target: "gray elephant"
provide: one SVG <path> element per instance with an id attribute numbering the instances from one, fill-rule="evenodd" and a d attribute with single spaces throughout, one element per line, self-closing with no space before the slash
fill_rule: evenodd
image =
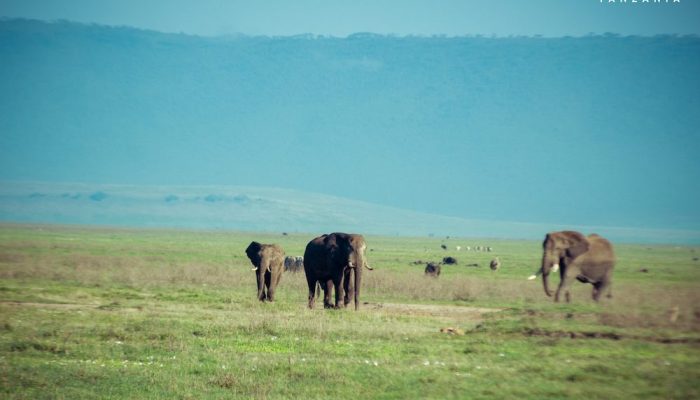
<path id="1" fill-rule="evenodd" d="M 324 291 L 324 308 L 339 308 L 343 299 L 342 306 L 347 306 L 354 298 L 355 310 L 359 310 L 359 301 L 362 273 L 362 268 L 373 269 L 367 263 L 365 256 L 366 243 L 364 237 L 358 234 L 333 233 L 326 235 L 322 235 L 310 241 L 307 245 L 303 258 L 303 262 L 309 290 L 308 307 L 313 309 L 317 282 Z M 331 288 L 335 288 L 335 303 L 331 304 Z"/>
<path id="2" fill-rule="evenodd" d="M 282 275 L 285 257 L 283 249 L 279 246 L 275 244 L 262 244 L 254 241 L 246 248 L 246 253 L 254 267 L 252 270 L 256 272 L 257 288 L 257 296 L 260 301 L 274 301 L 274 296 L 277 285 L 278 285 Z"/>
<path id="3" fill-rule="evenodd" d="M 597 302 L 602 293 L 607 291 L 607 297 L 612 297 L 610 289 L 613 271 L 616 261 L 613 248 L 609 241 L 596 234 L 592 234 L 587 237 L 578 232 L 572 231 L 548 232 L 543 243 L 543 255 L 541 268 L 528 279 L 535 279 L 537 275 L 542 274 L 544 290 L 548 297 L 552 295 L 548 284 L 548 276 L 551 270 L 555 272 L 560 269 L 561 280 L 555 296 L 555 301 L 558 302 L 562 291 L 565 295 L 566 301 L 570 303 L 570 294 L 569 289 L 574 280 L 593 284 L 592 298 Z"/>

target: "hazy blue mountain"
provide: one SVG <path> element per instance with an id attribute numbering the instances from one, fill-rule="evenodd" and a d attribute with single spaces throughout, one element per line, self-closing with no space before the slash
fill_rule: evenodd
<path id="1" fill-rule="evenodd" d="M 611 35 L 571 38 L 396 37 L 359 34 L 345 38 L 295 37 L 238 37 L 204 38 L 115 27 L 13 20 L 0 20 L 0 179 L 7 181 L 89 182 L 146 185 L 220 185 L 291 188 L 399 208 L 472 219 L 534 222 L 566 226 L 596 225 L 700 230 L 700 159 L 697 155 L 700 141 L 700 40 L 696 37 L 616 37 Z M 212 199 L 207 205 L 224 203 L 214 192 Z"/>
<path id="2" fill-rule="evenodd" d="M 616 241 L 660 243 L 700 243 L 700 231 L 647 229 L 520 223 L 459 218 L 422 213 L 321 194 L 274 188 L 221 186 L 163 186 L 105 185 L 61 183 L 1 182 L 0 187 L 0 221 L 73 224 L 201 229 L 216 229 L 267 232 L 298 232 L 316 234 L 340 231 L 385 235 L 453 237 L 508 238 L 541 240 L 546 232 L 565 229 L 576 229 L 589 233 L 596 232 Z"/>

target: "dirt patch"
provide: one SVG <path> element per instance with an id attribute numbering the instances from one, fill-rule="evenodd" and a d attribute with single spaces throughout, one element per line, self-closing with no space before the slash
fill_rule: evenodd
<path id="1" fill-rule="evenodd" d="M 483 318 L 483 314 L 501 311 L 503 309 L 491 308 L 486 308 L 446 305 L 407 304 L 397 303 L 364 303 L 369 309 L 381 311 L 392 314 L 436 317 L 446 319 L 464 320 L 473 321 L 481 321 Z"/>
<path id="2" fill-rule="evenodd" d="M 647 336 L 630 335 L 626 335 L 609 332 L 586 332 L 564 331 L 549 331 L 537 328 L 528 328 L 523 331 L 525 336 L 535 336 L 555 338 L 586 339 L 598 339 L 617 340 L 628 339 L 668 344 L 686 344 L 691 343 L 696 344 L 700 344 L 700 338 L 671 338 Z"/>
<path id="3" fill-rule="evenodd" d="M 97 304 L 91 303 L 87 304 L 71 303 L 47 303 L 31 302 L 9 301 L 0 301 L 0 305 L 5 305 L 17 307 L 30 307 L 54 309 L 78 310 L 93 309 L 110 311 L 117 308 L 121 311 L 141 311 L 137 308 L 131 307 L 115 307 L 118 305 L 114 303 L 106 304 Z"/>

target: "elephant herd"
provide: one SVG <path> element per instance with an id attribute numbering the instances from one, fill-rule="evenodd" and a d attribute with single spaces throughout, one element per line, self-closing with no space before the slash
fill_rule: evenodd
<path id="1" fill-rule="evenodd" d="M 332 233 L 316 237 L 307 244 L 303 257 L 295 258 L 294 262 L 302 261 L 309 289 L 308 302 L 308 307 L 313 309 L 318 287 L 324 291 L 324 308 L 337 308 L 344 307 L 354 301 L 355 309 L 359 309 L 359 299 L 363 267 L 372 270 L 367 262 L 365 255 L 366 245 L 364 237 L 358 234 Z M 280 280 L 285 262 L 284 250 L 276 244 L 263 244 L 253 241 L 246 250 L 247 255 L 254 267 L 257 283 L 257 296 L 260 301 L 273 301 L 276 288 Z M 334 290 L 335 296 L 334 302 L 331 302 L 331 290 Z"/>
<path id="2" fill-rule="evenodd" d="M 273 301 L 276 288 L 285 269 L 290 270 L 302 262 L 308 285 L 308 307 L 313 308 L 319 287 L 324 291 L 324 308 L 338 308 L 345 307 L 354 301 L 355 310 L 359 309 L 359 301 L 363 267 L 372 270 L 365 257 L 366 243 L 362 235 L 337 232 L 316 237 L 307 244 L 303 257 L 285 257 L 284 250 L 276 244 L 263 244 L 252 241 L 245 252 L 255 268 L 257 285 L 257 298 L 261 301 Z M 542 245 L 543 249 L 541 267 L 527 279 L 531 280 L 542 274 L 544 290 L 547 296 L 552 296 L 548 279 L 550 272 L 560 272 L 560 282 L 554 300 L 558 302 L 562 293 L 570 303 L 570 286 L 575 280 L 593 285 L 592 297 L 597 302 L 603 293 L 607 293 L 607 297 L 612 297 L 610 288 L 614 266 L 616 261 L 613 248 L 609 241 L 596 234 L 586 235 L 573 231 L 548 232 Z M 434 276 L 440 274 L 440 267 L 436 264 L 430 272 Z M 500 260 L 497 265 L 492 264 L 491 269 L 499 269 Z M 331 295 L 333 291 L 335 296 L 332 302 Z"/>

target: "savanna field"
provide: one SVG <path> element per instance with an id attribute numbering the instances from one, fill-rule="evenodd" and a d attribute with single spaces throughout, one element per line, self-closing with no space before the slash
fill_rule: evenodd
<path id="1" fill-rule="evenodd" d="M 542 399 L 581 398 L 591 399 L 700 398 L 700 247 L 666 245 L 614 244 L 618 260 L 613 279 L 613 298 L 591 301 L 591 285 L 574 283 L 571 304 L 555 303 L 543 293 L 541 280 L 525 280 L 540 266 L 542 242 L 483 239 L 382 237 L 366 236 L 368 261 L 375 271 L 364 271 L 360 310 L 324 310 L 319 300 L 314 310 L 307 309 L 307 289 L 304 273 L 284 273 L 273 304 L 256 301 L 255 276 L 244 250 L 252 240 L 282 245 L 287 255 L 302 255 L 307 242 L 317 234 L 277 234 L 14 225 L 0 225 L 0 397 L 8 399 L 155 398 L 167 399 L 248 398 L 257 399 L 338 398 L 433 399 L 456 398 Z M 424 277 L 425 261 L 439 261 L 448 255 L 457 258 L 457 265 L 444 265 L 439 278 Z M 502 268 L 495 273 L 487 267 L 494 256 L 500 256 Z M 491 253 L 463 250 L 478 245 L 494 247 Z M 558 284 L 558 276 L 552 276 L 551 286 Z"/>

